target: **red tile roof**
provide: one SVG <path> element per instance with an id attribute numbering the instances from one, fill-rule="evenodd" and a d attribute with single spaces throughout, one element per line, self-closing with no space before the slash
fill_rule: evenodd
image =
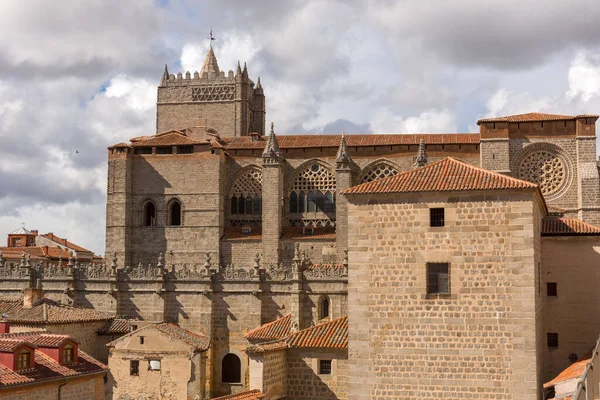
<path id="1" fill-rule="evenodd" d="M 209 144 L 205 140 L 204 142 L 192 139 L 180 131 L 168 131 L 170 132 L 161 133 L 153 136 L 139 137 L 130 139 L 131 143 L 131 147 L 140 147 L 163 146 L 184 145 L 205 144 Z"/>
<path id="2" fill-rule="evenodd" d="M 533 183 L 476 167 L 452 157 L 448 157 L 426 166 L 392 176 L 357 185 L 341 192 L 345 194 L 366 194 L 452 191 L 481 190 L 524 189 L 534 189 L 538 186 Z"/>
<path id="3" fill-rule="evenodd" d="M 224 240 L 237 240 L 241 241 L 246 240 L 262 240 L 262 227 L 252 226 L 250 234 L 242 234 L 242 227 L 230 227 L 224 228 Z"/>
<path id="4" fill-rule="evenodd" d="M 445 134 L 345 134 L 346 141 L 348 147 L 352 147 L 402 145 L 418 145 L 422 138 L 427 145 L 444 144 L 479 144 L 480 136 L 478 133 L 447 133 Z M 304 134 L 302 135 L 278 135 L 277 139 L 280 149 L 331 147 L 336 148 L 340 145 L 341 135 L 316 135 Z M 251 137 L 245 136 L 243 137 L 237 137 L 221 138 L 225 148 L 229 150 L 256 149 L 263 149 L 267 141 L 265 136 L 261 140 L 253 141 Z"/>
<path id="5" fill-rule="evenodd" d="M 492 122 L 540 122 L 544 121 L 565 120 L 574 120 L 580 118 L 598 118 L 598 115 L 590 115 L 584 114 L 575 116 L 569 115 L 549 114 L 534 112 L 530 113 L 507 116 L 492 118 L 487 118 L 478 120 L 477 123 L 479 126 L 481 123 Z"/>
<path id="6" fill-rule="evenodd" d="M 69 256 L 69 250 L 46 246 L 32 246 L 28 247 L 0 247 L 3 258 L 8 259 L 20 259 L 23 253 L 30 255 L 33 260 L 38 259 L 57 260 L 60 256 L 65 260 L 67 260 Z"/>
<path id="7" fill-rule="evenodd" d="M 26 341 L 22 339 L 18 338 L 7 338 L 0 336 L 0 352 L 4 353 L 8 352 L 12 353 L 16 349 L 22 345 L 25 344 L 31 347 L 35 348 L 36 346 L 31 343 L 30 341 Z"/>
<path id="8" fill-rule="evenodd" d="M 49 299 L 45 298 L 36 303 L 30 308 L 23 307 L 23 300 L 0 299 L 0 314 L 8 314 L 7 320 L 12 323 L 43 324 L 77 323 L 109 320 L 115 317 L 109 313 L 100 311 L 90 308 L 77 307 L 61 304 Z"/>
<path id="9" fill-rule="evenodd" d="M 282 238 L 292 240 L 335 240 L 336 236 L 336 232 L 335 227 L 315 227 L 312 234 L 303 234 L 303 227 L 287 227 L 283 229 L 283 233 Z"/>
<path id="10" fill-rule="evenodd" d="M 169 323 L 162 323 L 155 326 L 156 329 L 166 334 L 171 337 L 182 341 L 194 347 L 195 350 L 202 351 L 208 350 L 210 346 L 210 339 L 202 333 L 194 333 Z"/>
<path id="11" fill-rule="evenodd" d="M 106 323 L 105 325 L 97 330 L 98 334 L 103 334 L 107 335 L 114 334 L 123 334 L 130 333 L 131 329 L 130 320 L 123 318 L 114 318 Z"/>
<path id="12" fill-rule="evenodd" d="M 58 364 L 51 358 L 40 351 L 36 350 L 35 357 L 34 368 L 18 371 L 14 371 L 0 364 L 0 388 L 22 384 L 28 384 L 53 380 L 63 379 L 80 375 L 87 375 L 97 373 L 103 373 L 107 370 L 106 366 L 80 350 L 78 352 L 78 362 L 65 365 Z"/>
<path id="13" fill-rule="evenodd" d="M 344 317 L 322 324 L 307 328 L 291 334 L 286 340 L 287 343 L 290 348 L 317 348 L 340 349 L 346 349 L 348 346 L 348 316 Z"/>
<path id="14" fill-rule="evenodd" d="M 291 330 L 291 314 L 288 314 L 276 320 L 251 330 L 245 334 L 245 337 L 250 340 L 275 340 L 282 339 L 286 337 L 290 334 Z"/>
<path id="15" fill-rule="evenodd" d="M 589 224 L 576 218 L 557 218 L 547 217 L 543 219 L 542 228 L 542 236 L 595 236 L 600 235 L 600 228 Z"/>
<path id="16" fill-rule="evenodd" d="M 242 392 L 214 398 L 211 400 L 257 400 L 264 399 L 265 395 L 258 389 L 251 390 Z"/>
<path id="17" fill-rule="evenodd" d="M 590 361 L 590 359 L 586 359 L 572 364 L 552 380 L 548 382 L 543 385 L 544 388 L 548 388 L 560 383 L 573 379 L 577 379 L 582 376 L 586 366 Z"/>
<path id="18" fill-rule="evenodd" d="M 248 353 L 262 353 L 274 351 L 284 350 L 288 348 L 288 346 L 284 339 L 279 341 L 263 343 L 249 345 L 245 350 Z"/>
<path id="19" fill-rule="evenodd" d="M 117 148 L 128 148 L 131 146 L 126 143 L 122 142 L 108 147 L 108 149 Z"/>
<path id="20" fill-rule="evenodd" d="M 75 244 L 52 233 L 42 234 L 41 236 L 48 239 L 53 241 L 58 244 L 68 247 L 69 249 L 81 252 L 87 252 L 92 253 L 91 251 Z"/>

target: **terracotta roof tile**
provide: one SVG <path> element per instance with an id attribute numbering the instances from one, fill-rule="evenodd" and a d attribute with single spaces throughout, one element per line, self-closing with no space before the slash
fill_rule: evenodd
<path id="1" fill-rule="evenodd" d="M 248 353 L 262 353 L 287 349 L 288 347 L 287 343 L 283 339 L 278 341 L 265 343 L 254 344 L 249 346 L 244 350 Z"/>
<path id="2" fill-rule="evenodd" d="M 0 352 L 6 353 L 7 352 L 12 352 L 19 347 L 24 344 L 29 346 L 35 348 L 35 345 L 28 341 L 24 341 L 23 339 L 15 337 L 15 338 L 11 337 L 11 338 L 0 337 Z"/>
<path id="3" fill-rule="evenodd" d="M 53 241 L 58 244 L 65 246 L 72 250 L 83 252 L 87 252 L 92 253 L 91 251 L 73 243 L 67 240 L 55 235 L 52 233 L 42 234 L 41 236 L 48 239 Z"/>
<path id="4" fill-rule="evenodd" d="M 476 167 L 452 157 L 448 157 L 426 166 L 392 176 L 357 185 L 341 192 L 345 194 L 403 193 L 416 192 L 483 190 L 520 189 L 533 189 L 538 188 L 536 184 Z"/>
<path id="5" fill-rule="evenodd" d="M 242 234 L 242 227 L 230 227 L 224 228 L 224 240 L 262 240 L 262 227 L 252 226 L 250 234 Z"/>
<path id="6" fill-rule="evenodd" d="M 556 218 L 548 217 L 543 219 L 542 228 L 542 235 L 547 236 L 576 236 L 581 235 L 595 236 L 600 235 L 600 228 L 589 224 L 581 220 L 574 218 Z"/>
<path id="7" fill-rule="evenodd" d="M 23 253 L 30 255 L 33 260 L 38 260 L 42 259 L 49 260 L 56 260 L 60 257 L 67 260 L 69 256 L 69 250 L 63 249 L 56 247 L 32 246 L 28 247 L 0 247 L 0 250 L 4 259 L 20 259 Z"/>
<path id="8" fill-rule="evenodd" d="M 250 340 L 275 340 L 282 339 L 286 337 L 290 334 L 291 330 L 291 314 L 288 314 L 276 320 L 251 330 L 245 334 L 245 337 Z"/>
<path id="9" fill-rule="evenodd" d="M 129 144 L 122 142 L 108 147 L 108 149 L 119 148 L 129 148 L 130 146 Z"/>
<path id="10" fill-rule="evenodd" d="M 210 339 L 203 334 L 199 333 L 194 333 L 169 323 L 163 323 L 156 325 L 156 329 L 166 334 L 171 337 L 182 341 L 194 347 L 195 350 L 202 351 L 208 350 L 210 346 Z"/>
<path id="11" fill-rule="evenodd" d="M 315 348 L 346 349 L 348 346 L 348 316 L 344 317 L 322 324 L 307 328 L 291 334 L 286 340 L 287 343 L 290 348 Z"/>
<path id="12" fill-rule="evenodd" d="M 481 123 L 492 122 L 540 122 L 544 121 L 565 120 L 574 120 L 578 118 L 598 118 L 598 115 L 590 115 L 584 114 L 575 116 L 569 115 L 549 114 L 534 112 L 530 113 L 507 116 L 491 118 L 487 118 L 478 120 L 477 123 L 479 126 Z"/>
<path id="13" fill-rule="evenodd" d="M 2 387 L 46 381 L 63 379 L 80 375 L 96 373 L 103 373 L 107 368 L 106 366 L 79 349 L 78 362 L 66 365 L 61 365 L 40 351 L 36 349 L 35 356 L 34 368 L 20 371 L 13 371 L 0 364 L 0 387 Z"/>
<path id="14" fill-rule="evenodd" d="M 49 299 L 45 298 L 35 304 L 30 308 L 23 308 L 23 300 L 0 299 L 0 314 L 8 314 L 7 320 L 12 323 L 45 323 L 52 324 L 82 322 L 102 321 L 114 318 L 113 314 L 108 313 L 89 308 L 77 307 L 61 304 Z"/>
<path id="15" fill-rule="evenodd" d="M 257 400 L 264 399 L 265 395 L 258 389 L 251 390 L 242 392 L 214 398 L 211 400 Z"/>
<path id="16" fill-rule="evenodd" d="M 480 136 L 478 133 L 448 133 L 446 134 L 346 134 L 345 136 L 348 147 L 356 147 L 390 145 L 418 145 L 422 138 L 428 145 L 441 144 L 479 144 Z M 302 135 L 278 135 L 277 140 L 280 148 L 283 149 L 321 147 L 331 147 L 336 148 L 340 145 L 341 135 L 316 135 L 304 134 Z M 261 140 L 253 141 L 251 137 L 245 135 L 244 137 L 226 138 L 221 139 L 224 143 L 225 148 L 229 150 L 256 149 L 263 149 L 266 143 L 266 137 L 262 137 Z"/>
<path id="17" fill-rule="evenodd" d="M 336 232 L 335 227 L 315 227 L 312 234 L 303 234 L 303 227 L 287 227 L 283 229 L 283 234 L 282 238 L 292 240 L 335 240 L 336 236 Z"/>
<path id="18" fill-rule="evenodd" d="M 115 318 L 105 322 L 107 323 L 96 332 L 99 334 L 103 334 L 107 335 L 114 334 L 123 334 L 130 333 L 131 329 L 130 320 L 123 318 Z"/>
<path id="19" fill-rule="evenodd" d="M 548 388 L 565 381 L 573 379 L 577 379 L 582 376 L 586 366 L 590 361 L 590 359 L 586 359 L 572 364 L 552 380 L 548 382 L 543 385 L 544 388 Z"/>
<path id="20" fill-rule="evenodd" d="M 131 147 L 139 147 L 162 146 L 184 145 L 205 144 L 209 143 L 192 139 L 183 133 L 178 131 L 171 131 L 148 137 L 140 137 L 131 139 Z"/>

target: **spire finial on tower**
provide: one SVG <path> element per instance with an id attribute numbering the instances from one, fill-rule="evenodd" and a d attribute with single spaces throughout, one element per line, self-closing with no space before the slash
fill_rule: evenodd
<path id="1" fill-rule="evenodd" d="M 263 164 L 278 164 L 281 158 L 281 154 L 277 139 L 274 130 L 274 124 L 275 123 L 271 122 L 270 127 L 270 134 L 262 155 L 263 159 Z"/>
<path id="2" fill-rule="evenodd" d="M 349 154 L 346 142 L 344 130 L 343 132 L 342 130 L 340 143 L 336 157 L 337 170 L 345 169 L 346 170 L 350 168 L 350 164 L 352 160 Z"/>
<path id="3" fill-rule="evenodd" d="M 210 29 L 209 37 L 207 38 L 209 41 L 209 47 L 212 48 L 212 41 L 216 40 L 216 38 L 214 38 L 212 31 L 212 26 Z"/>
<path id="4" fill-rule="evenodd" d="M 165 66 L 163 74 L 161 80 L 161 84 L 165 84 L 168 80 L 169 78 L 169 74 L 167 64 L 165 64 Z"/>
<path id="5" fill-rule="evenodd" d="M 258 89 L 262 89 L 261 80 L 260 82 L 260 78 L 259 76 L 257 80 L 257 84 L 256 88 Z"/>
<path id="6" fill-rule="evenodd" d="M 417 156 L 414 163 L 413 168 L 417 168 L 426 166 L 428 161 L 426 151 L 426 147 L 425 143 L 423 139 L 421 139 L 419 145 Z"/>
<path id="7" fill-rule="evenodd" d="M 217 77 L 220 73 L 220 72 L 218 64 L 217 59 L 211 46 L 204 61 L 200 74 L 202 75 L 205 73 L 212 74 L 210 73 L 216 74 Z"/>

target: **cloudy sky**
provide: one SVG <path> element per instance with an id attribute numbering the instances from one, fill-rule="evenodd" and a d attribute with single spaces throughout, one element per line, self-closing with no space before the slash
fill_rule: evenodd
<path id="1" fill-rule="evenodd" d="M 103 255 L 104 245 L 107 146 L 138 135 L 154 133 L 156 88 L 166 62 L 171 72 L 199 70 L 208 46 L 207 36 L 211 26 L 215 36 L 214 48 L 222 70 L 234 69 L 238 59 L 247 62 L 250 76 L 261 78 L 267 100 L 267 121 L 274 121 L 278 133 L 362 132 L 395 133 L 426 132 L 475 132 L 477 118 L 535 111 L 563 113 L 600 113 L 600 9 L 596 0 L 457 0 L 351 1 L 301 0 L 297 1 L 87 0 L 70 1 L 40 0 L 3 0 L 0 9 L 0 237 L 21 226 L 56 233 Z"/>

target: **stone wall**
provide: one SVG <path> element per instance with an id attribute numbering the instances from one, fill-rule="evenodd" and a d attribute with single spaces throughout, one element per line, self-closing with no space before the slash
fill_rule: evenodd
<path id="1" fill-rule="evenodd" d="M 357 227 L 349 233 L 349 278 L 348 297 L 349 333 L 349 396 L 354 399 L 379 398 L 473 398 L 476 389 L 478 399 L 538 399 L 540 387 L 537 350 L 539 343 L 536 315 L 538 305 L 536 287 L 537 274 L 535 248 L 539 235 L 537 219 L 541 217 L 531 192 L 492 193 L 450 193 L 441 195 L 370 197 L 350 197 L 349 225 Z M 449 262 L 451 296 L 435 298 L 426 295 L 426 266 L 427 262 Z M 429 228 L 429 207 L 444 207 L 446 224 L 440 228 Z"/>
<path id="2" fill-rule="evenodd" d="M 7 400 L 29 400 L 33 399 L 40 400 L 55 400 L 59 398 L 62 400 L 105 400 L 105 394 L 103 378 L 105 374 L 100 374 L 78 378 L 69 378 L 66 385 L 64 385 L 65 381 L 61 380 L 11 388 L 4 388 L 0 393 L 0 399 Z"/>
<path id="3" fill-rule="evenodd" d="M 547 382 L 571 364 L 569 357 L 573 355 L 579 360 L 586 358 L 594 347 L 600 330 L 600 322 L 597 317 L 597 311 L 600 307 L 600 297 L 597 289 L 600 285 L 600 275 L 597 270 L 600 263 L 600 238 L 579 236 L 564 237 L 542 237 L 542 266 L 543 270 L 541 294 L 543 298 L 543 342 L 544 372 L 543 379 Z M 546 341 L 546 333 L 558 333 L 559 344 L 557 348 L 548 348 Z M 557 296 L 548 296 L 548 283 L 557 283 Z"/>
<path id="4" fill-rule="evenodd" d="M 291 399 L 300 400 L 348 399 L 355 397 L 350 396 L 347 390 L 348 368 L 348 350 L 290 349 L 289 349 L 287 360 L 288 365 L 287 382 L 288 382 L 287 397 Z M 319 374 L 319 360 L 332 360 L 332 373 L 327 375 Z"/>

